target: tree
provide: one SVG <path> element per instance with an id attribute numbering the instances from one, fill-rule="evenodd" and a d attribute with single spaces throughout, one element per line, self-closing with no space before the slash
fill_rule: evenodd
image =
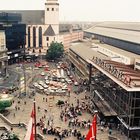
<path id="1" fill-rule="evenodd" d="M 12 98 L 14 97 L 8 97 L 7 93 L 6 95 L 4 95 L 2 96 L 1 94 L 0 99 L 0 111 L 2 111 L 6 109 L 4 108 L 10 107 L 12 104 Z M 4 96 L 6 97 L 3 97 Z"/>
<path id="2" fill-rule="evenodd" d="M 50 60 L 54 60 L 61 57 L 63 55 L 64 49 L 63 44 L 61 43 L 56 42 L 52 42 L 48 50 L 47 51 L 46 58 Z"/>

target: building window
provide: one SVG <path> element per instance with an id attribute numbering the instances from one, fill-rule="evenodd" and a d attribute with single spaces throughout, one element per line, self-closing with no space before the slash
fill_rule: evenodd
<path id="1" fill-rule="evenodd" d="M 28 27 L 28 47 L 32 46 L 31 45 L 31 43 L 30 36 L 31 36 L 30 31 L 30 27 Z"/>
<path id="2" fill-rule="evenodd" d="M 47 11 L 49 11 L 49 8 L 47 8 Z"/>
<path id="3" fill-rule="evenodd" d="M 42 27 L 39 27 L 39 33 L 38 31 L 39 35 L 39 47 L 42 47 Z"/>
<path id="4" fill-rule="evenodd" d="M 46 40 L 49 41 L 49 37 L 46 37 Z"/>
<path id="5" fill-rule="evenodd" d="M 52 8 L 52 11 L 54 11 L 54 8 Z"/>
<path id="6" fill-rule="evenodd" d="M 47 48 L 49 46 L 48 42 L 47 44 Z"/>
<path id="7" fill-rule="evenodd" d="M 33 47 L 36 47 L 36 27 L 33 27 Z"/>

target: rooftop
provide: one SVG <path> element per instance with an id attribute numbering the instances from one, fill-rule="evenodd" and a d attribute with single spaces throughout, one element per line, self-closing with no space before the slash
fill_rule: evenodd
<path id="1" fill-rule="evenodd" d="M 96 68 L 104 74 L 111 79 L 120 86 L 127 91 L 131 91 L 129 92 L 136 91 L 140 91 L 140 73 L 125 65 L 120 63 L 109 60 L 101 60 L 100 58 L 100 62 L 102 63 L 97 64 L 96 62 L 96 58 L 95 58 L 91 60 L 87 59 L 87 62 L 90 63 Z"/>
<path id="2" fill-rule="evenodd" d="M 129 52 L 118 48 L 111 45 L 109 45 L 104 43 L 100 43 L 99 40 L 93 40 L 93 46 L 95 42 L 95 45 L 99 46 L 98 45 L 102 47 L 112 51 L 121 55 L 124 56 L 131 58 L 140 58 L 140 55 L 138 55 L 134 53 Z"/>
<path id="3" fill-rule="evenodd" d="M 83 42 L 81 42 L 73 43 L 70 49 L 72 51 L 78 55 L 82 58 L 89 63 L 90 63 L 100 71 L 103 73 L 119 85 L 123 88 L 128 91 L 140 91 L 140 73 L 137 71 L 136 71 L 128 66 L 124 64 L 117 62 L 111 60 L 110 57 L 107 56 L 103 54 L 92 49 L 92 47 L 91 47 L 93 42 L 85 41 Z M 118 52 L 129 57 L 129 56 L 135 58 L 139 57 L 139 56 L 132 53 L 125 51 L 120 50 L 122 49 L 116 49 L 110 46 L 111 45 L 102 44 L 103 46 Z M 92 60 L 95 59 L 97 58 L 99 59 L 98 64 L 94 63 L 97 61 L 93 60 L 95 61 Z M 94 42 L 98 43 L 98 41 L 96 39 Z M 109 68 L 106 68 L 107 67 Z"/>
<path id="4" fill-rule="evenodd" d="M 101 23 L 94 26 L 84 31 L 89 32 L 94 34 L 98 34 L 100 35 L 109 37 L 118 39 L 134 43 L 139 44 L 140 44 L 140 24 L 139 22 L 135 23 L 137 22 L 132 23 L 134 22 L 103 22 L 105 23 Z"/>
<path id="5" fill-rule="evenodd" d="M 55 36 L 55 33 L 51 25 L 49 25 L 49 26 L 46 30 L 43 35 L 46 36 Z"/>
<path id="6" fill-rule="evenodd" d="M 71 45 L 70 50 L 74 51 L 74 52 L 80 56 L 85 60 L 87 59 L 91 59 L 94 57 L 92 56 L 97 56 L 103 59 L 111 59 L 105 55 L 101 54 L 103 53 L 96 52 L 93 50 L 92 50 L 91 46 L 91 42 L 85 41 L 86 42 L 82 42 L 72 43 L 72 47 Z"/>

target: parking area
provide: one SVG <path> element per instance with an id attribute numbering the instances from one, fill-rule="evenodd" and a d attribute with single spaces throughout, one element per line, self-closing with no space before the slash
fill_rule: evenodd
<path id="1" fill-rule="evenodd" d="M 69 96 L 70 93 L 73 88 L 73 87 L 77 88 L 79 84 L 78 83 L 71 74 L 67 67 L 66 66 L 65 67 L 63 62 L 54 63 L 50 63 L 47 62 L 43 63 L 36 63 L 34 66 L 34 72 L 39 71 L 40 71 L 40 73 L 34 77 L 33 81 L 30 85 L 35 91 L 43 94 L 50 95 L 57 95 L 59 96 L 64 95 Z"/>

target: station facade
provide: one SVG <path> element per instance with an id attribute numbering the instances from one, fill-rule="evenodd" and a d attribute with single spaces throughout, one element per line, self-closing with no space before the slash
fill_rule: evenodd
<path id="1" fill-rule="evenodd" d="M 71 65 L 79 77 L 83 77 L 84 81 L 86 78 L 89 82 L 90 92 L 93 97 L 93 101 L 95 105 L 99 111 L 100 115 L 107 120 L 114 120 L 115 123 L 120 123 L 121 129 L 128 137 L 135 138 L 139 139 L 140 137 L 140 96 L 140 74 L 139 70 L 140 58 L 139 52 L 140 48 L 138 44 L 138 39 L 140 35 L 138 31 L 137 32 L 138 28 L 134 28 L 136 25 L 131 26 L 135 29 L 126 29 L 128 23 L 119 24 L 115 23 L 111 24 L 103 23 L 104 26 L 106 25 L 107 27 L 103 27 L 98 31 L 94 32 L 95 26 L 85 32 L 87 39 L 83 40 L 83 42 L 78 42 L 72 45 L 69 51 L 68 57 Z M 114 31 L 111 35 L 109 34 L 110 28 L 116 28 L 112 31 Z M 128 46 L 120 44 L 123 42 L 127 42 Z M 118 45 L 117 45 L 115 40 L 120 41 Z M 106 29 L 107 28 L 108 32 L 101 32 Z M 132 48 L 137 44 L 137 47 L 132 50 Z M 135 35 L 135 40 L 131 39 L 134 37 L 131 35 Z M 102 25 L 103 24 L 97 25 L 97 28 Z M 107 38 L 110 38 L 109 44 Z M 119 37 L 117 33 L 117 32 L 119 32 Z M 127 36 L 126 38 L 125 33 Z"/>

